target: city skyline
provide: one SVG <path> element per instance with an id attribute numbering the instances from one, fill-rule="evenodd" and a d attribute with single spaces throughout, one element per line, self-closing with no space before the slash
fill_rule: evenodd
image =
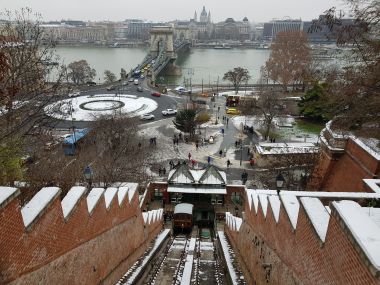
<path id="1" fill-rule="evenodd" d="M 106 2 L 98 0 L 83 0 L 79 2 L 74 0 L 58 1 L 54 0 L 50 1 L 45 0 L 41 0 L 37 2 L 29 0 L 22 0 L 11 2 L 7 0 L 0 0 L 0 4 L 3 9 L 12 10 L 17 10 L 23 7 L 30 7 L 33 11 L 41 14 L 44 21 L 49 21 L 65 19 L 89 21 L 120 21 L 133 18 L 155 21 L 187 20 L 193 17 L 195 10 L 199 15 L 204 5 L 206 8 L 207 12 L 211 11 L 212 21 L 217 22 L 223 21 L 227 18 L 231 17 L 236 20 L 240 20 L 246 17 L 252 22 L 262 22 L 289 17 L 295 19 L 310 20 L 316 18 L 325 11 L 332 7 L 336 7 L 339 9 L 346 10 L 341 0 L 322 0 L 317 2 L 310 0 L 299 1 L 293 0 L 284 1 L 276 0 L 271 0 L 263 2 L 256 0 L 251 1 L 245 0 L 238 0 L 233 2 L 225 1 L 221 2 L 216 0 L 204 1 L 195 0 L 190 3 L 174 2 L 169 0 L 141 2 L 123 2 L 119 0 L 111 0 Z M 156 11 L 168 11 L 158 14 Z M 148 2 L 149 8 L 146 8 Z"/>

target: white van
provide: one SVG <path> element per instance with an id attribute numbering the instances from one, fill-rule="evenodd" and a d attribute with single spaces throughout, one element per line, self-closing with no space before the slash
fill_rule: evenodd
<path id="1" fill-rule="evenodd" d="M 139 80 L 137 79 L 134 80 L 134 85 L 138 85 L 139 84 Z"/>

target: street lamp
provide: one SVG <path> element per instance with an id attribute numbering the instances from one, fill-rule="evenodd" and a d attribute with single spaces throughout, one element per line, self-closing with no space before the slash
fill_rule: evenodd
<path id="1" fill-rule="evenodd" d="M 282 174 L 281 173 L 281 172 L 277 175 L 276 180 L 276 185 L 278 196 L 280 192 L 280 189 L 282 188 L 285 181 L 285 180 Z"/>
<path id="2" fill-rule="evenodd" d="M 93 172 L 92 168 L 90 166 L 86 166 L 85 170 L 84 168 L 84 173 L 83 173 L 86 180 L 89 186 L 89 189 L 91 189 L 92 181 L 94 173 Z"/>

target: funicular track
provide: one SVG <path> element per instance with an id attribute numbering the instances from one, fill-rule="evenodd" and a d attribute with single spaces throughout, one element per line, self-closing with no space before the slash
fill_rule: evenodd
<path id="1" fill-rule="evenodd" d="M 224 280 L 222 271 L 221 270 L 221 265 L 219 253 L 216 246 L 216 240 L 215 233 L 212 228 L 209 228 L 210 232 L 210 240 L 202 240 L 201 230 L 198 231 L 198 235 L 194 255 L 195 255 L 191 285 L 197 285 L 210 284 L 222 285 Z"/>
<path id="2" fill-rule="evenodd" d="M 164 250 L 154 262 L 151 266 L 150 272 L 142 284 L 147 284 L 151 285 L 156 284 L 165 284 L 169 285 L 180 284 L 182 270 L 186 259 L 187 251 L 186 251 L 190 238 L 189 236 L 180 235 L 176 236 L 169 242 Z"/>

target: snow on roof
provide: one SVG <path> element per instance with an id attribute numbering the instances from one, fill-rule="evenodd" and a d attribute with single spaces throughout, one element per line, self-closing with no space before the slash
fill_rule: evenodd
<path id="1" fill-rule="evenodd" d="M 278 196 L 276 195 L 269 195 L 268 197 L 270 206 L 271 208 L 276 222 L 278 223 L 279 219 L 280 207 L 280 201 Z"/>
<path id="2" fill-rule="evenodd" d="M 377 224 L 378 227 L 380 227 L 380 208 L 366 207 L 362 207 L 363 210 L 365 214 L 366 214 L 371 218 L 373 222 Z"/>
<path id="3" fill-rule="evenodd" d="M 17 188 L 11 187 L 0 187 L 0 208 L 2 207 L 3 203 L 4 203 L 19 191 Z"/>
<path id="4" fill-rule="evenodd" d="M 380 229 L 378 225 L 365 213 L 358 203 L 351 201 L 344 200 L 338 202 L 334 201 L 331 205 L 335 208 L 339 215 L 340 216 L 358 244 L 374 267 L 378 270 L 380 270 Z"/>
<path id="5" fill-rule="evenodd" d="M 191 204 L 186 203 L 176 204 L 174 211 L 174 214 L 183 213 L 192 215 L 193 213 L 193 205 Z"/>
<path id="6" fill-rule="evenodd" d="M 93 188 L 87 197 L 87 200 L 88 212 L 91 214 L 98 202 L 100 198 L 104 192 L 104 189 L 102 188 Z"/>
<path id="7" fill-rule="evenodd" d="M 258 195 L 255 190 L 250 189 L 246 189 L 247 195 L 248 200 L 250 209 L 252 212 L 252 203 L 254 204 L 255 212 L 257 215 L 258 205 Z"/>
<path id="8" fill-rule="evenodd" d="M 226 212 L 226 219 L 228 227 L 234 231 L 239 231 L 242 224 L 243 219 L 232 215 L 230 212 Z"/>
<path id="9" fill-rule="evenodd" d="M 138 189 L 138 183 L 127 183 L 127 187 L 129 188 L 128 192 L 129 202 L 131 202 L 135 194 Z"/>
<path id="10" fill-rule="evenodd" d="M 322 242 L 324 242 L 326 237 L 330 216 L 329 212 L 326 209 L 322 203 L 318 198 L 302 197 L 300 200 L 304 208 L 306 213 L 310 219 L 311 222 Z"/>
<path id="11" fill-rule="evenodd" d="M 350 137 L 355 143 L 363 149 L 370 155 L 377 160 L 380 160 L 380 151 L 375 151 L 378 150 L 377 143 L 378 145 L 379 141 L 374 139 L 368 139 L 353 137 L 354 136 Z"/>
<path id="12" fill-rule="evenodd" d="M 69 216 L 78 202 L 85 193 L 86 191 L 86 187 L 80 186 L 76 186 L 71 188 L 64 198 L 61 203 L 62 205 L 63 215 L 65 219 Z"/>
<path id="13" fill-rule="evenodd" d="M 261 207 L 264 217 L 266 217 L 267 212 L 268 200 L 267 201 L 268 196 L 264 194 L 260 194 L 258 195 Z"/>
<path id="14" fill-rule="evenodd" d="M 115 187 L 108 187 L 105 192 L 104 194 L 106 206 L 106 207 L 108 210 L 110 206 L 112 201 L 116 194 L 118 189 Z"/>
<path id="15" fill-rule="evenodd" d="M 118 195 L 118 199 L 119 205 L 120 207 L 123 202 L 128 192 L 129 188 L 130 187 L 124 186 L 120 187 L 119 187 L 118 193 L 117 193 Z"/>
<path id="16" fill-rule="evenodd" d="M 60 190 L 58 187 L 44 187 L 22 208 L 21 211 L 25 227 L 28 227 L 43 211 L 55 197 L 59 194 Z"/>
<path id="17" fill-rule="evenodd" d="M 314 144 L 312 143 L 259 143 L 256 147 L 257 152 L 262 155 L 266 155 L 287 154 L 302 154 L 313 153 L 317 152 L 319 148 Z"/>
<path id="18" fill-rule="evenodd" d="M 188 193 L 207 194 L 227 194 L 227 190 L 224 188 L 203 187 L 176 187 L 170 186 L 167 188 L 167 192 L 182 193 Z"/>
<path id="19" fill-rule="evenodd" d="M 373 192 L 380 194 L 380 179 L 363 179 L 364 183 L 370 188 L 371 188 Z"/>
<path id="20" fill-rule="evenodd" d="M 226 182 L 226 173 L 211 165 L 205 169 L 198 170 L 189 168 L 188 165 L 181 165 L 178 167 L 173 169 L 169 172 L 168 179 L 171 183 L 179 183 L 184 184 L 197 183 L 205 185 L 210 184 L 214 185 L 225 184 Z"/>
<path id="21" fill-rule="evenodd" d="M 144 222 L 145 223 L 147 223 L 148 213 L 149 212 L 143 212 L 142 214 Z"/>
<path id="22" fill-rule="evenodd" d="M 299 201 L 298 201 L 296 196 L 295 195 L 287 194 L 282 193 L 282 190 L 280 196 L 283 205 L 291 223 L 294 230 L 296 229 L 297 222 L 299 210 Z"/>

